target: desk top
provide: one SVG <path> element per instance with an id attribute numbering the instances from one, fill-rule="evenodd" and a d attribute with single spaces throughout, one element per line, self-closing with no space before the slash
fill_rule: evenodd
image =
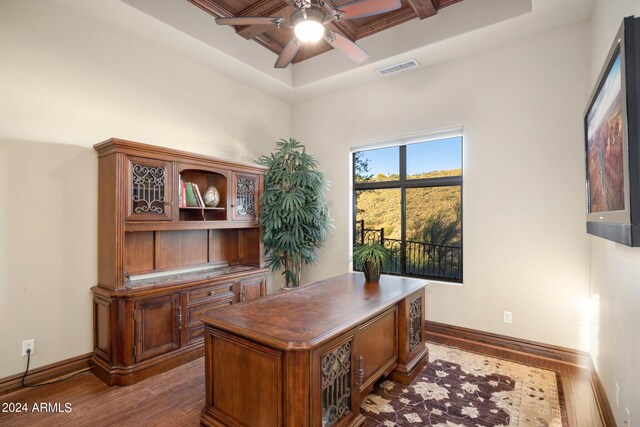
<path id="1" fill-rule="evenodd" d="M 350 273 L 291 290 L 284 291 L 238 305 L 207 312 L 201 319 L 210 327 L 226 331 L 277 348 L 287 350 L 306 350 L 316 347 L 334 337 L 354 327 L 363 321 L 380 313 L 410 295 L 424 288 L 428 284 L 426 280 L 386 275 L 382 275 L 379 283 L 365 283 L 363 273 Z"/>

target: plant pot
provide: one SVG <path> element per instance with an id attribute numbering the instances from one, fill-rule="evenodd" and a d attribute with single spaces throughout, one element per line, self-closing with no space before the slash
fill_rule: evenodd
<path id="1" fill-rule="evenodd" d="M 368 261 L 363 264 L 363 270 L 366 282 L 378 282 L 380 278 L 382 268 L 380 263 L 375 263 Z"/>

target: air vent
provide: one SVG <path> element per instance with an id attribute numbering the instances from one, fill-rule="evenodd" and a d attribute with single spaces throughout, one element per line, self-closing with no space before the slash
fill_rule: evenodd
<path id="1" fill-rule="evenodd" d="M 406 70 L 419 67 L 421 65 L 415 60 L 410 60 L 405 62 L 387 67 L 380 69 L 375 70 L 379 75 L 384 76 Z"/>

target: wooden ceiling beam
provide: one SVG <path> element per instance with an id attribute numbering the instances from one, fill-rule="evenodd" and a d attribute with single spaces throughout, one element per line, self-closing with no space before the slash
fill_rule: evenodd
<path id="1" fill-rule="evenodd" d="M 350 20 L 342 20 L 340 21 L 334 21 L 329 24 L 329 27 L 345 36 L 351 40 L 354 41 L 357 35 L 357 26 L 353 24 Z"/>
<path id="2" fill-rule="evenodd" d="M 420 20 L 428 18 L 437 14 L 438 7 L 434 0 L 408 0 L 413 9 Z"/>
<path id="3" fill-rule="evenodd" d="M 275 40 L 266 34 L 262 34 L 255 37 L 254 41 L 268 49 L 277 55 L 279 55 L 284 47 L 283 45 Z"/>
<path id="4" fill-rule="evenodd" d="M 290 5 L 284 1 L 280 0 L 260 0 L 248 7 L 238 12 L 237 16 L 268 16 L 281 10 L 287 8 L 292 8 L 292 5 Z"/>
<path id="5" fill-rule="evenodd" d="M 359 27 L 357 33 L 356 40 L 360 39 L 414 19 L 416 18 L 416 14 L 412 7 L 407 6 L 380 16 L 380 18 Z"/>
<path id="6" fill-rule="evenodd" d="M 294 59 L 292 63 L 298 63 L 310 58 L 331 50 L 333 49 L 327 42 L 321 41 L 318 45 L 314 46 L 304 46 L 298 53 Z"/>
<path id="7" fill-rule="evenodd" d="M 215 17 L 229 17 L 234 15 L 212 0 L 187 0 L 191 3 L 208 13 Z"/>

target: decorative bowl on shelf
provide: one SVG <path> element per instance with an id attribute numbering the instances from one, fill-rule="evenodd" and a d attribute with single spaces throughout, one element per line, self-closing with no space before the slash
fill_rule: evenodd
<path id="1" fill-rule="evenodd" d="M 203 195 L 203 200 L 206 207 L 217 207 L 220 201 L 220 196 L 218 191 L 215 186 L 211 185 L 206 190 Z"/>

